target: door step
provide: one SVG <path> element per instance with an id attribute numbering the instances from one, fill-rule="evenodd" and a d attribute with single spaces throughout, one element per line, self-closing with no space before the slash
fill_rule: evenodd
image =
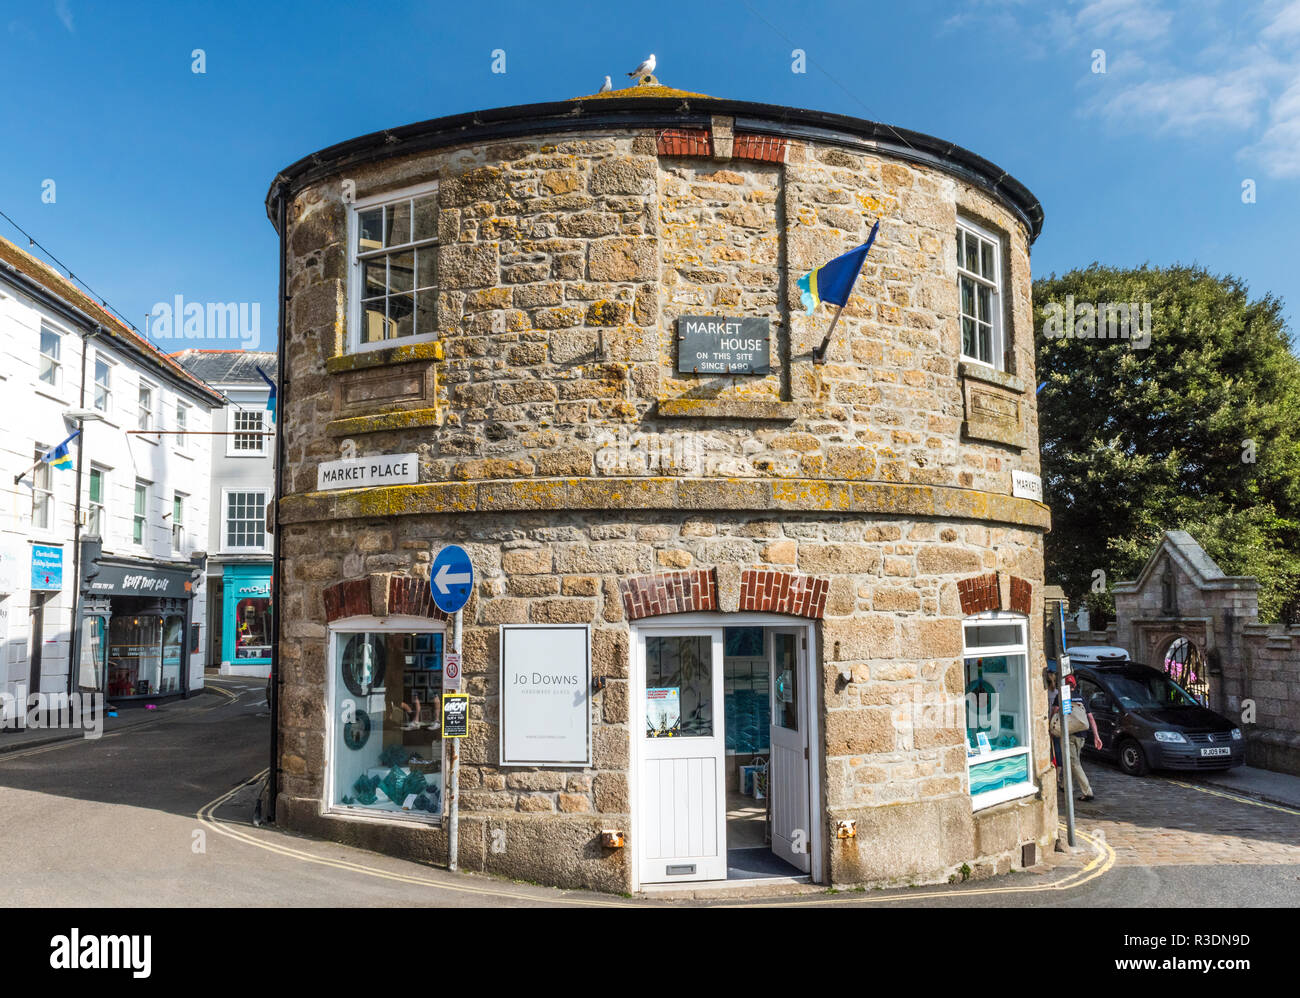
<path id="1" fill-rule="evenodd" d="M 649 884 L 642 887 L 638 895 L 657 900 L 699 900 L 746 896 L 757 897 L 821 892 L 824 888 L 812 883 L 810 875 L 787 877 L 771 877 L 697 882 L 689 884 Z"/>

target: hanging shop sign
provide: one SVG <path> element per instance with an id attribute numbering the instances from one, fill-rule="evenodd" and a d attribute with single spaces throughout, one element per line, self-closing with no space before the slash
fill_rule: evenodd
<path id="1" fill-rule="evenodd" d="M 750 317 L 682 316 L 678 319 L 678 373 L 767 375 L 770 371 L 770 322 L 768 318 Z"/>
<path id="2" fill-rule="evenodd" d="M 31 549 L 31 574 L 30 587 L 32 591 L 60 591 L 63 587 L 63 548 L 59 546 L 34 544 Z"/>
<path id="3" fill-rule="evenodd" d="M 321 463 L 318 467 L 317 491 L 418 483 L 418 453 L 379 455 L 361 458 L 351 458 Z"/>
<path id="4" fill-rule="evenodd" d="M 503 766 L 555 765 L 560 766 L 589 766 L 591 762 L 591 691 L 590 630 L 588 625 L 502 625 L 500 637 L 500 694 L 499 757 Z"/>
<path id="5" fill-rule="evenodd" d="M 1012 493 L 1013 497 L 1032 499 L 1041 502 L 1042 498 L 1042 482 L 1040 477 L 1030 473 L 1017 470 L 1012 470 Z"/>
<path id="6" fill-rule="evenodd" d="M 467 737 L 469 728 L 469 698 L 467 694 L 451 693 L 444 693 L 442 700 L 442 738 L 460 738 Z"/>

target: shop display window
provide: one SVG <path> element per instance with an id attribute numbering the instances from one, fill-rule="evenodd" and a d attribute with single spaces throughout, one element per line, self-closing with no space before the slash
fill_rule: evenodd
<path id="1" fill-rule="evenodd" d="M 965 713 L 970 794 L 978 807 L 1013 798 L 1031 789 L 1029 730 L 1031 721 L 1029 706 L 1027 662 L 1027 623 L 1024 617 L 1008 614 L 989 614 L 967 620 L 964 625 Z"/>
<path id="2" fill-rule="evenodd" d="M 647 636 L 646 654 L 647 737 L 711 737 L 714 732 L 714 713 L 712 677 L 713 666 L 711 640 L 707 635 Z"/>
<path id="3" fill-rule="evenodd" d="M 733 755 L 751 755 L 766 754 L 770 748 L 771 708 L 769 686 L 770 666 L 766 655 L 765 634 L 763 627 L 724 628 L 724 687 L 726 752 Z"/>
<path id="4" fill-rule="evenodd" d="M 78 683 L 79 689 L 86 691 L 99 691 L 103 689 L 104 671 L 107 653 L 107 643 L 108 631 L 106 619 L 100 616 L 84 616 L 81 621 L 82 633 L 80 642 Z"/>
<path id="5" fill-rule="evenodd" d="M 109 630 L 108 679 L 107 693 L 109 697 L 146 696 L 158 693 L 158 684 L 162 670 L 162 649 L 163 617 L 155 614 L 114 615 L 110 620 Z"/>
<path id="6" fill-rule="evenodd" d="M 251 597 L 238 600 L 235 610 L 235 660 L 263 660 L 271 658 L 271 600 L 266 597 Z"/>
<path id="7" fill-rule="evenodd" d="M 440 632 L 337 632 L 332 635 L 332 686 L 333 716 L 331 806 L 370 812 L 405 813 L 414 817 L 436 818 L 442 815 L 443 770 L 440 723 L 444 634 Z"/>

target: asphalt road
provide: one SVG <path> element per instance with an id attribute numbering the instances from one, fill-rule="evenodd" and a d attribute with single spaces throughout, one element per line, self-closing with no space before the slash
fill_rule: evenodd
<path id="1" fill-rule="evenodd" d="M 0 755 L 0 846 L 8 862 L 0 886 L 0 905 L 103 907 L 168 906 L 615 906 L 706 904 L 730 906 L 1102 907 L 1148 909 L 1133 915 L 1135 929 L 1158 907 L 1293 906 L 1300 893 L 1300 810 L 1264 806 L 1159 777 L 1140 783 L 1099 765 L 1093 768 L 1098 800 L 1080 811 L 1081 850 L 1050 871 L 1018 874 L 970 884 L 891 891 L 803 893 L 797 896 L 681 901 L 620 897 L 549 889 L 481 876 L 459 874 L 250 824 L 258 783 L 250 779 L 266 770 L 269 718 L 260 681 L 220 679 L 219 689 L 181 704 L 164 705 L 150 722 L 105 734 L 99 741 L 76 739 Z"/>

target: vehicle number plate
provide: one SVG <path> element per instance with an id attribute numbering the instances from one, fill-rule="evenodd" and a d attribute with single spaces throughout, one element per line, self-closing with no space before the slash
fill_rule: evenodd
<path id="1" fill-rule="evenodd" d="M 1212 748 L 1201 748 L 1200 753 L 1201 757 L 1228 756 L 1232 753 L 1230 747 L 1214 747 Z"/>

